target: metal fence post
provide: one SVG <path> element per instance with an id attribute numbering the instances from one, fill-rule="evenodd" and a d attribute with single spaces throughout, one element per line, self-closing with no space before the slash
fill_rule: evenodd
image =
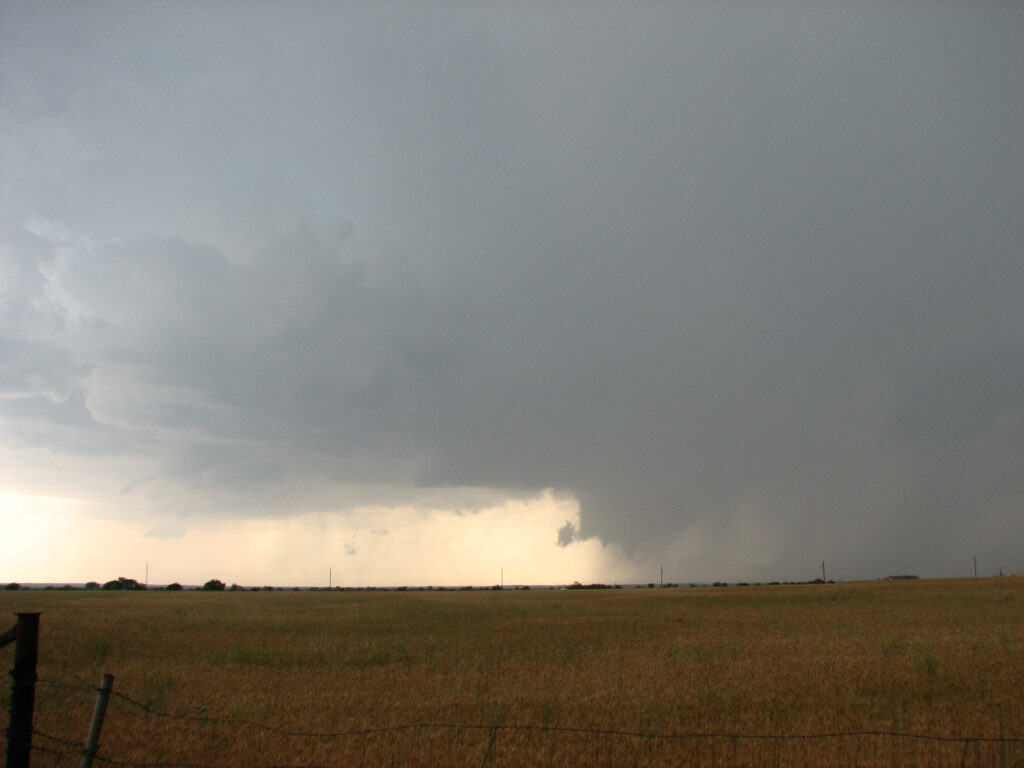
<path id="1" fill-rule="evenodd" d="M 96 703 L 81 763 L 79 768 L 91 768 L 99 746 L 99 739 L 107 705 L 112 690 L 113 676 L 108 673 L 103 675 L 99 689 Z"/>
<path id="2" fill-rule="evenodd" d="M 38 643 L 39 613 L 17 613 L 15 663 L 10 673 L 13 679 L 7 736 L 8 741 L 6 762 L 7 768 L 28 768 L 32 742 L 33 718 Z"/>

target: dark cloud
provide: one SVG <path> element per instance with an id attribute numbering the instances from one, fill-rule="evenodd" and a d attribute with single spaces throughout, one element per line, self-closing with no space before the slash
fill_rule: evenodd
<path id="1" fill-rule="evenodd" d="M 567 520 L 563 526 L 558 529 L 557 545 L 561 547 L 566 547 L 578 539 L 579 535 L 578 527 L 572 522 Z"/>
<path id="2" fill-rule="evenodd" d="M 1024 498 L 1018 470 L 1024 451 L 1024 309 L 1020 48 L 1024 16 L 1017 5 L 969 9 L 724 7 L 478 8 L 457 16 L 424 8 L 337 10 L 190 11 L 167 24 L 119 8 L 78 17 L 12 4 L 3 31 L 5 204 L 0 373 L 0 413 L 7 442 L 57 451 L 154 457 L 165 485 L 220 495 L 263 500 L 275 514 L 331 504 L 343 486 L 376 487 L 380 503 L 464 487 L 530 494 L 549 487 L 579 497 L 582 528 L 559 529 L 559 544 L 594 535 L 650 557 L 677 539 L 698 538 L 745 577 L 751 567 L 734 543 L 770 535 L 781 544 L 758 565 L 783 578 L 803 573 L 799 559 L 827 557 L 852 577 L 904 569 L 947 575 L 977 547 L 1009 560 L 1022 542 L 1012 515 Z"/>

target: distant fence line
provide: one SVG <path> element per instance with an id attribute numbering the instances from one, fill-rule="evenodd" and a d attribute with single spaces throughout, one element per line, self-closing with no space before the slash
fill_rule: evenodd
<path id="1" fill-rule="evenodd" d="M 241 719 L 208 717 L 204 715 L 182 715 L 159 711 L 118 691 L 111 691 L 110 696 L 152 717 L 184 722 L 256 729 L 287 737 L 305 739 L 337 739 L 422 730 L 478 731 L 488 733 L 488 743 L 482 766 L 487 764 L 496 735 L 502 732 L 532 732 L 652 740 L 714 740 L 786 742 L 859 738 L 886 738 L 962 744 L 964 765 L 971 744 L 1024 744 L 1023 737 L 956 735 L 940 735 L 890 730 L 858 730 L 812 733 L 778 734 L 727 732 L 662 732 L 573 726 L 424 722 L 332 731 L 296 731 L 264 723 Z M 82 742 L 33 729 L 33 735 L 44 741 L 47 745 L 33 744 L 33 751 L 59 756 L 83 755 Z M 133 762 L 95 754 L 92 758 L 96 763 L 129 768 L 218 768 L 214 765 L 174 762 Z M 39 680 L 38 685 L 42 686 L 98 693 L 98 687 L 81 681 L 74 682 Z M 293 766 L 289 768 L 327 768 L 323 766 Z M 259 768 L 278 768 L 272 765 Z"/>

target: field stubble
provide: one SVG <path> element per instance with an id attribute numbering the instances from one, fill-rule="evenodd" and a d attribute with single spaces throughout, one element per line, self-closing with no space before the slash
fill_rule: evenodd
<path id="1" fill-rule="evenodd" d="M 114 690 L 157 712 L 193 719 L 159 718 L 115 696 L 108 711 L 100 755 L 133 763 L 188 763 L 220 766 L 319 765 L 806 765 L 1016 765 L 1024 759 L 1024 743 L 940 742 L 878 735 L 797 739 L 655 738 L 545 729 L 585 729 L 654 734 L 810 735 L 864 731 L 891 731 L 957 738 L 1024 738 L 1024 578 L 764 587 L 593 591 L 106 593 L 80 592 L 14 592 L 0 594 L 0 625 L 17 610 L 42 610 L 39 677 L 45 682 L 97 684 L 103 672 L 115 674 Z M 39 685 L 35 725 L 40 732 L 83 740 L 95 698 L 92 691 Z M 423 724 L 477 726 L 473 728 L 423 727 L 342 737 L 290 736 L 246 725 L 205 722 L 204 718 L 254 722 L 308 734 Z M 45 765 L 52 756 L 39 752 L 32 765 Z"/>

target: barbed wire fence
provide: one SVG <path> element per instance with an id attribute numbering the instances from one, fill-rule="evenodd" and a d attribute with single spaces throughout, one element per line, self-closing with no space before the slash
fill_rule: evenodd
<path id="1" fill-rule="evenodd" d="M 205 715 L 205 708 L 195 707 L 202 714 L 186 715 L 161 711 L 115 689 L 108 692 L 111 698 L 146 718 L 184 724 L 189 727 L 208 726 L 238 730 L 248 729 L 300 740 L 335 740 L 385 736 L 418 731 L 481 733 L 486 742 L 479 765 L 483 768 L 493 762 L 499 735 L 512 733 L 541 735 L 553 738 L 568 737 L 600 738 L 646 742 L 691 742 L 708 741 L 784 743 L 858 739 L 890 739 L 942 745 L 950 756 L 955 753 L 949 749 L 955 747 L 960 766 L 966 766 L 973 749 L 996 745 L 1018 749 L 1024 742 L 1022 737 L 936 734 L 891 730 L 854 730 L 783 734 L 731 732 L 665 732 L 558 725 L 437 722 L 421 722 L 329 731 L 298 730 L 237 718 L 210 717 Z M 83 741 L 33 728 L 32 750 L 48 757 L 53 765 L 71 765 L 86 753 Z M 94 753 L 92 759 L 96 764 L 134 768 L 221 768 L 239 763 L 140 762 L 117 756 Z M 37 685 L 46 688 L 98 694 L 101 689 L 82 680 L 62 681 L 39 679 Z M 1005 751 L 998 764 L 1024 767 L 1024 761 L 1009 763 Z M 343 768 L 344 766 L 290 765 L 286 768 Z M 284 766 L 254 764 L 249 768 L 285 768 Z M 988 765 L 992 763 L 978 755 L 973 764 Z M 944 761 L 929 761 L 928 765 L 953 764 Z"/>

